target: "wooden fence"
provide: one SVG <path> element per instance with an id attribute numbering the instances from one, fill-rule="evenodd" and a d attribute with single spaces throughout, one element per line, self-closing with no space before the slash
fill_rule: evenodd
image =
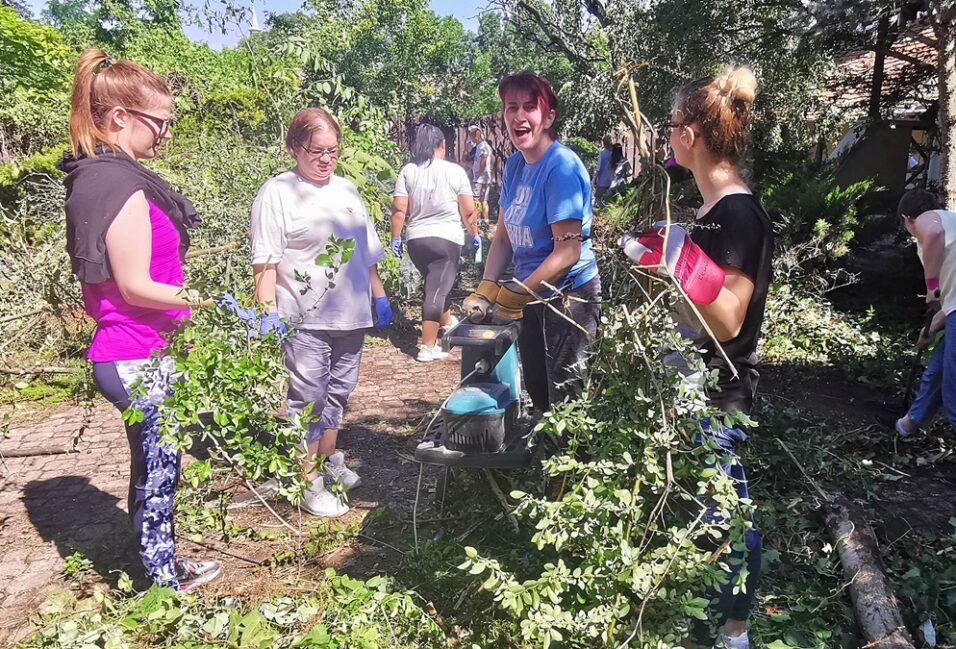
<path id="1" fill-rule="evenodd" d="M 473 124 L 479 125 L 483 131 L 485 139 L 491 147 L 493 155 L 491 172 L 493 183 L 500 188 L 501 179 L 506 159 L 515 150 L 507 135 L 500 112 L 455 126 L 440 126 L 446 138 L 446 160 L 462 163 L 470 170 L 470 163 L 464 163 L 464 155 L 467 151 L 469 142 L 468 127 Z M 396 123 L 392 132 L 392 140 L 406 151 L 410 148 L 416 123 Z"/>

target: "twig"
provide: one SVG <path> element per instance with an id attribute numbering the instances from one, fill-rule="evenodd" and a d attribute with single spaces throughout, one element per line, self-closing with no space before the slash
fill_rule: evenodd
<path id="1" fill-rule="evenodd" d="M 77 452 L 73 448 L 58 446 L 43 447 L 23 449 L 16 449 L 3 452 L 3 457 L 8 458 L 21 458 L 67 454 L 71 454 Z"/>
<path id="2" fill-rule="evenodd" d="M 39 314 L 47 310 L 49 308 L 48 304 L 31 311 L 15 315 L 0 318 L 0 324 L 4 324 L 24 318 Z"/>
<path id="3" fill-rule="evenodd" d="M 789 448 L 782 440 L 778 438 L 777 441 L 789 456 L 804 477 L 813 488 L 818 492 L 825 502 L 831 502 L 831 497 L 809 476 L 804 468 Z"/>
<path id="4" fill-rule="evenodd" d="M 0 368 L 0 374 L 4 374 L 16 376 L 44 374 L 69 374 L 73 373 L 74 369 L 68 367 L 58 366 L 51 366 L 47 367 L 23 368 Z"/>
<path id="5" fill-rule="evenodd" d="M 537 300 L 553 311 L 565 320 L 589 337 L 593 336 L 579 324 L 550 304 L 550 299 L 543 298 L 521 281 L 515 277 L 510 280 L 522 287 Z M 541 283 L 553 290 L 562 297 L 565 295 L 558 289 L 544 282 Z"/>
<path id="6" fill-rule="evenodd" d="M 200 249 L 190 250 L 186 255 L 186 259 L 190 259 L 234 250 L 237 246 L 236 242 L 231 242 L 221 246 L 212 247 L 204 249 Z"/>
<path id="7" fill-rule="evenodd" d="M 364 539 L 387 548 L 401 555 L 405 555 L 406 552 L 388 543 L 362 533 L 357 533 L 356 537 Z"/>
<path id="8" fill-rule="evenodd" d="M 514 515 L 508 502 L 505 496 L 498 485 L 492 473 L 489 469 L 485 468 L 483 472 L 494 494 L 502 505 L 505 513 L 515 533 L 519 533 L 520 529 L 519 523 Z"/>
<path id="9" fill-rule="evenodd" d="M 301 531 L 295 528 L 273 509 L 266 500 L 257 490 L 251 480 L 242 474 L 225 451 L 222 448 L 217 439 L 213 436 L 206 433 L 207 437 L 212 440 L 221 457 L 228 463 L 230 467 L 244 483 L 249 491 L 252 492 L 261 503 L 279 522 L 296 536 L 301 536 Z"/>

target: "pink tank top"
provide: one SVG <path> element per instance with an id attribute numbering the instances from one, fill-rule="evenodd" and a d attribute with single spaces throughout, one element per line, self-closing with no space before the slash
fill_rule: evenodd
<path id="1" fill-rule="evenodd" d="M 163 334 L 175 329 L 180 321 L 189 317 L 189 309 L 162 310 L 134 306 L 127 304 L 113 279 L 100 283 L 82 285 L 85 310 L 98 324 L 86 357 L 95 362 L 146 359 L 155 350 L 164 346 Z M 152 235 L 149 273 L 155 282 L 178 286 L 183 286 L 184 277 L 179 256 L 180 237 L 178 231 L 167 215 L 151 201 L 148 201 Z"/>

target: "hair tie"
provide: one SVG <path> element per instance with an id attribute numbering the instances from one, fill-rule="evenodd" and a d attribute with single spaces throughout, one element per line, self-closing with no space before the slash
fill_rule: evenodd
<path id="1" fill-rule="evenodd" d="M 95 72 L 96 75 L 109 68 L 117 62 L 112 56 L 107 56 L 104 60 L 100 62 Z"/>

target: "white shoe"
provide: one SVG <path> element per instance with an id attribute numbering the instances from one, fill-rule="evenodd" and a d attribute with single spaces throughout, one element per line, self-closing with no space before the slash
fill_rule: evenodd
<path id="1" fill-rule="evenodd" d="M 442 351 L 440 347 L 436 345 L 429 347 L 425 345 L 420 345 L 417 357 L 417 361 L 422 362 L 441 361 L 445 360 L 449 357 L 449 353 Z"/>
<path id="2" fill-rule="evenodd" d="M 719 649 L 750 649 L 749 637 L 747 631 L 744 631 L 740 636 L 730 636 L 722 632 L 718 638 L 714 648 Z"/>
<path id="3" fill-rule="evenodd" d="M 301 506 L 307 513 L 320 517 L 338 517 L 348 512 L 349 508 L 340 498 L 325 488 L 323 478 L 319 476 L 304 493 L 304 497 Z"/>
<path id="4" fill-rule="evenodd" d="M 460 322 L 458 318 L 453 315 L 450 315 L 450 320 L 448 324 L 440 327 L 440 334 L 443 336 L 456 327 Z"/>
<path id="5" fill-rule="evenodd" d="M 337 451 L 327 458 L 323 466 L 323 473 L 334 482 L 342 484 L 347 491 L 353 489 L 361 484 L 361 479 L 359 475 L 346 466 L 343 452 Z"/>

